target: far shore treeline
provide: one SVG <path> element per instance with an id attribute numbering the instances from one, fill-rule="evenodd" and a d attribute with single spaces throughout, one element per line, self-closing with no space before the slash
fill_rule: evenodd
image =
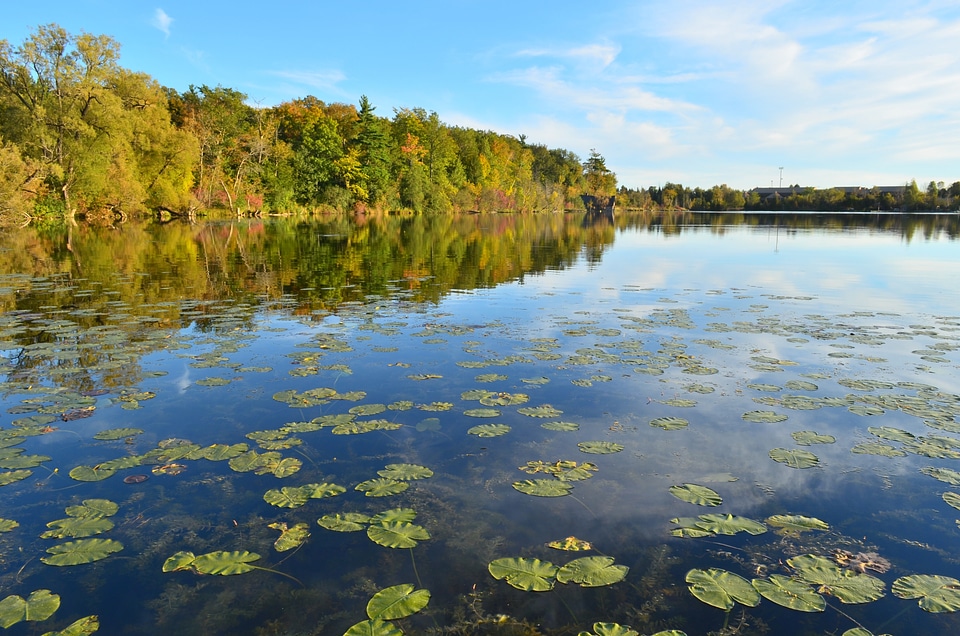
<path id="1" fill-rule="evenodd" d="M 394 108 L 392 117 L 382 117 L 364 95 L 356 105 L 324 102 L 311 95 L 266 108 L 250 106 L 245 94 L 226 87 L 191 86 L 184 92 L 164 87 L 147 75 L 119 66 L 120 45 L 107 35 L 70 34 L 54 24 L 38 27 L 19 47 L 0 39 L 0 220 L 19 222 L 148 215 L 190 215 L 218 208 L 230 214 L 346 212 L 400 212 L 423 213 L 582 210 L 581 194 L 618 195 L 618 207 L 646 209 L 921 210 L 960 210 L 960 180 L 949 186 L 932 182 L 922 191 L 914 181 L 897 188 L 815 190 L 798 186 L 768 194 L 757 189 L 745 192 L 722 185 L 704 189 L 672 184 L 644 189 L 621 187 L 596 150 L 584 162 L 573 152 L 528 142 L 525 137 L 447 125 L 435 113 L 419 108 Z"/>

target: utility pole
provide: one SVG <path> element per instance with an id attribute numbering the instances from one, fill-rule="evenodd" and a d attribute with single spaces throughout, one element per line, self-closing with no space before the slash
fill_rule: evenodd
<path id="1" fill-rule="evenodd" d="M 784 167 L 782 166 L 779 167 L 780 174 L 780 178 L 779 185 L 781 189 L 782 187 L 782 175 Z"/>

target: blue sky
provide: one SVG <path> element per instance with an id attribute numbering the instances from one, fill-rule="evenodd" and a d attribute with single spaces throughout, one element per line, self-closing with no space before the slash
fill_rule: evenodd
<path id="1" fill-rule="evenodd" d="M 251 103 L 267 106 L 311 94 L 327 102 L 356 103 L 364 93 L 382 116 L 392 116 L 394 108 L 417 107 L 436 112 L 445 123 L 526 136 L 528 141 L 571 150 L 584 160 L 595 147 L 624 186 L 645 187 L 672 181 L 703 188 L 722 183 L 738 188 L 777 185 L 789 185 L 898 185 L 915 178 L 923 189 L 929 181 L 960 181 L 960 5 L 957 1 L 705 0 L 568 2 L 482 0 L 329 2 L 200 1 L 33 0 L 6 3 L 0 25 L 0 38 L 18 46 L 37 25 L 55 22 L 69 31 L 111 35 L 122 45 L 121 64 L 181 91 L 192 85 L 222 85 L 246 93 Z"/>

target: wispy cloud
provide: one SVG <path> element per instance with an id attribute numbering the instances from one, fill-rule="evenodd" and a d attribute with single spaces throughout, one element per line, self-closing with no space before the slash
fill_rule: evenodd
<path id="1" fill-rule="evenodd" d="M 151 23 L 153 26 L 162 32 L 168 37 L 170 36 L 170 28 L 174 20 L 161 8 L 157 8 L 154 13 Z"/>
<path id="2" fill-rule="evenodd" d="M 337 92 L 341 92 L 337 85 L 346 79 L 345 74 L 338 70 L 322 71 L 302 71 L 284 70 L 282 71 L 268 71 L 270 75 L 278 77 L 298 85 L 316 89 Z"/>

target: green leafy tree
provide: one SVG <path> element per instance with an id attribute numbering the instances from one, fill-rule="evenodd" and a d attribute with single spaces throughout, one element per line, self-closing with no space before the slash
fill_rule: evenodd
<path id="1" fill-rule="evenodd" d="M 590 155 L 583 167 L 583 174 L 586 184 L 586 193 L 598 197 L 604 197 L 611 196 L 616 193 L 616 175 L 607 168 L 604 158 L 597 150 L 591 149 Z"/>
<path id="2" fill-rule="evenodd" d="M 359 200 L 376 204 L 383 204 L 391 198 L 391 151 L 388 131 L 389 121 L 382 119 L 374 114 L 375 109 L 364 94 L 360 99 L 360 106 L 358 127 L 359 131 L 355 140 L 361 172 L 358 186 L 364 196 L 357 196 Z"/>

